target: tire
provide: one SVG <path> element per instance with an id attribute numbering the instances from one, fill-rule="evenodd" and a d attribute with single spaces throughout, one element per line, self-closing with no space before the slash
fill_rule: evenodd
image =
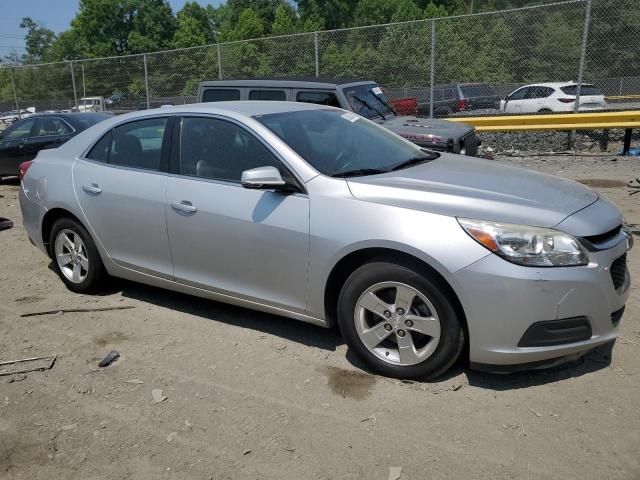
<path id="1" fill-rule="evenodd" d="M 364 265 L 353 272 L 345 282 L 338 299 L 338 322 L 343 336 L 349 347 L 373 370 L 384 375 L 402 379 L 415 378 L 435 378 L 450 368 L 459 357 L 465 342 L 464 330 L 449 295 L 438 284 L 438 279 L 423 275 L 407 267 L 385 262 L 373 262 Z M 388 335 L 378 344 L 379 336 Z M 408 309 L 401 309 L 401 305 L 409 305 Z M 430 334 L 419 333 L 418 328 Z M 407 304 L 406 298 L 413 298 Z"/>
<path id="2" fill-rule="evenodd" d="M 49 252 L 56 272 L 69 290 L 78 293 L 93 293 L 99 291 L 104 282 L 107 275 L 99 253 L 90 235 L 84 227 L 72 218 L 65 217 L 57 220 L 52 227 L 49 239 Z M 75 266 L 79 265 L 79 276 L 75 275 Z M 75 247 L 81 247 L 74 252 L 70 243 Z M 71 242 L 65 241 L 65 235 Z M 71 263 L 64 263 L 71 259 Z"/>
<path id="3" fill-rule="evenodd" d="M 554 112 L 550 109 L 544 108 L 538 111 L 538 113 L 552 113 Z"/>

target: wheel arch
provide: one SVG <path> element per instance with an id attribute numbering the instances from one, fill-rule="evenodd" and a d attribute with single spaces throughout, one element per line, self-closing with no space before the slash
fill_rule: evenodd
<path id="1" fill-rule="evenodd" d="M 55 207 L 47 211 L 43 218 L 41 229 L 43 244 L 51 257 L 51 252 L 49 242 L 52 228 L 56 221 L 62 218 L 70 218 L 77 222 L 89 231 L 84 223 L 75 215 L 67 209 L 59 207 Z"/>
<path id="2" fill-rule="evenodd" d="M 338 298 L 344 284 L 349 276 L 358 268 L 367 263 L 378 261 L 392 262 L 412 269 L 422 274 L 436 279 L 450 298 L 463 326 L 467 345 L 469 340 L 469 334 L 466 316 L 460 300 L 450 283 L 438 270 L 423 260 L 409 253 L 386 247 L 368 247 L 353 251 L 344 256 L 334 265 L 327 278 L 324 294 L 325 319 L 330 326 L 337 326 L 337 308 Z"/>

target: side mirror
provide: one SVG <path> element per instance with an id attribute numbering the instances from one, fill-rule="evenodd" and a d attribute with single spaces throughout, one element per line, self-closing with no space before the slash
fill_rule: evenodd
<path id="1" fill-rule="evenodd" d="M 285 190 L 289 188 L 289 186 L 283 179 L 277 168 L 269 166 L 265 167 L 260 167 L 244 171 L 241 176 L 241 183 L 244 188 L 251 189 L 280 190 Z"/>

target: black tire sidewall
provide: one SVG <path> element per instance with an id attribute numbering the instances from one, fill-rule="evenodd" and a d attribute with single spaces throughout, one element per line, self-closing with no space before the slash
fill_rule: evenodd
<path id="1" fill-rule="evenodd" d="M 83 226 L 73 219 L 69 218 L 61 218 L 56 221 L 52 227 L 49 240 L 49 251 L 53 264 L 54 269 L 69 290 L 79 293 L 89 293 L 97 290 L 103 281 L 104 275 L 104 267 L 100 256 L 96 246 L 88 232 Z M 61 271 L 55 256 L 55 242 L 60 230 L 68 229 L 79 235 L 85 246 L 88 255 L 89 267 L 86 279 L 80 283 L 76 283 L 69 281 Z"/>
<path id="2" fill-rule="evenodd" d="M 464 344 L 464 332 L 454 306 L 447 293 L 438 284 L 438 280 L 432 276 L 421 274 L 407 267 L 385 262 L 373 262 L 360 267 L 351 274 L 343 286 L 338 302 L 338 321 L 341 332 L 349 347 L 374 371 L 397 378 L 433 378 L 443 373 L 458 359 Z M 434 306 L 441 324 L 441 336 L 435 352 L 427 359 L 421 363 L 409 366 L 392 365 L 378 358 L 365 347 L 358 336 L 355 325 L 354 314 L 357 301 L 365 290 L 376 284 L 389 281 L 401 282 L 416 288 L 428 298 Z"/>

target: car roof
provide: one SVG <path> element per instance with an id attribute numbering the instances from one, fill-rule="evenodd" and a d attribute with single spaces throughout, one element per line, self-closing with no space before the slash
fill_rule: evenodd
<path id="1" fill-rule="evenodd" d="M 146 110 L 143 112 L 152 112 L 156 114 L 164 112 L 171 113 L 218 113 L 223 114 L 227 112 L 232 113 L 237 113 L 251 117 L 255 116 L 289 112 L 326 109 L 331 107 L 316 104 L 299 102 L 271 101 L 225 101 L 223 102 L 214 102 L 190 104 L 174 106 L 165 106 L 154 109 Z"/>
<path id="2" fill-rule="evenodd" d="M 232 86 L 241 87 L 290 88 L 308 87 L 311 88 L 334 88 L 341 85 L 360 83 L 377 83 L 373 80 L 337 77 L 255 77 L 257 78 L 233 79 L 206 81 L 200 82 L 200 87 L 215 87 Z"/>
<path id="3" fill-rule="evenodd" d="M 521 86 L 520 88 L 524 87 L 541 86 L 557 88 L 577 85 L 577 82 L 573 81 L 567 82 L 548 82 L 534 83 Z M 593 84 L 588 82 L 583 82 L 582 85 L 585 86 L 593 86 Z"/>

